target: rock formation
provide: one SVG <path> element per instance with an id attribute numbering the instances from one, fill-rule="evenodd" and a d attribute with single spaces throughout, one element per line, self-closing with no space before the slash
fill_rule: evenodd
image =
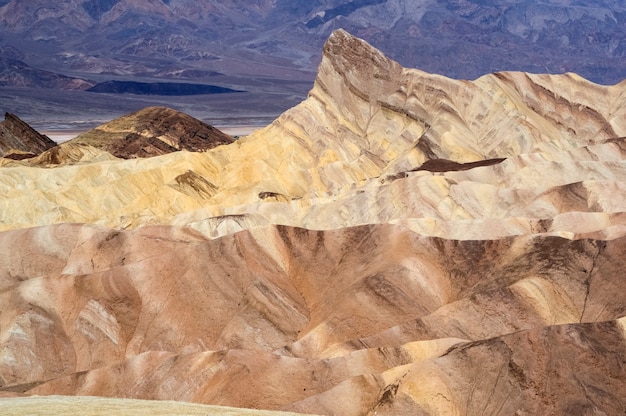
<path id="1" fill-rule="evenodd" d="M 487 75 L 473 82 L 453 80 L 402 67 L 362 41 L 338 30 L 327 42 L 315 85 L 307 99 L 264 129 L 238 141 L 201 152 L 177 152 L 153 158 L 120 160 L 85 150 L 73 163 L 43 170 L 18 160 L 0 168 L 0 313 L 0 396 L 68 395 L 185 401 L 215 405 L 321 414 L 617 414 L 626 412 L 626 284 L 621 274 L 626 265 L 626 163 L 626 84 L 603 88 L 572 74 L 557 76 L 504 73 Z"/>
<path id="2" fill-rule="evenodd" d="M 496 200 L 481 197 L 483 192 L 496 193 L 490 174 L 504 180 L 508 179 L 497 171 L 503 164 L 478 169 L 490 173 L 462 183 L 452 183 L 437 173 L 427 175 L 418 168 L 433 158 L 465 163 L 497 158 L 516 158 L 503 166 L 509 166 L 508 175 L 515 177 L 528 170 L 542 172 L 552 159 L 561 166 L 548 182 L 536 181 L 532 175 L 511 183 L 508 190 L 524 201 L 515 204 L 525 208 L 533 198 L 554 187 L 568 185 L 588 179 L 612 181 L 618 188 L 620 169 L 599 169 L 590 167 L 593 163 L 607 165 L 596 157 L 614 161 L 614 149 L 626 134 L 626 97 L 623 83 L 609 88 L 593 84 L 573 75 L 553 76 L 510 73 L 487 75 L 474 82 L 458 81 L 401 67 L 374 48 L 342 31 L 336 31 L 327 43 L 316 82 L 307 100 L 282 115 L 273 124 L 229 146 L 221 146 L 203 154 L 180 152 L 168 157 L 168 161 L 150 159 L 102 164 L 86 164 L 47 171 L 46 193 L 39 193 L 39 180 L 27 169 L 15 168 L 19 174 L 0 176 L 0 185 L 13 189 L 18 176 L 24 192 L 37 193 L 37 203 L 28 205 L 0 228 L 5 229 L 65 222 L 99 222 L 111 227 L 170 222 L 177 214 L 193 221 L 227 215 L 248 215 L 262 222 L 284 223 L 294 205 L 315 211 L 319 202 L 333 202 L 356 195 L 369 186 L 378 191 L 380 182 L 400 176 L 420 177 L 427 193 L 440 192 L 434 201 L 457 189 L 474 196 L 477 204 L 492 204 Z M 435 205 L 445 219 L 473 219 L 472 208 L 454 208 L 464 200 L 451 195 L 444 204 Z M 354 225 L 356 220 L 354 212 L 326 216 L 330 227 Z M 118 139 L 141 131 L 116 120 L 112 129 Z M 19 191 L 1 195 L 0 206 L 10 207 L 20 196 Z M 550 212 L 536 212 L 540 219 L 559 214 L 559 201 Z M 99 145 L 87 137 L 79 138 L 71 144 L 84 143 Z M 75 198 L 72 189 L 81 189 L 89 198 Z M 259 202 L 283 202 L 269 208 Z M 590 159 L 591 164 L 577 162 L 575 158 Z M 428 204 L 428 197 L 410 203 Z M 398 209 L 400 205 L 383 203 L 389 209 Z M 396 218 L 413 217 L 398 211 Z M 392 189 L 408 182 L 394 181 Z M 488 213 L 507 213 L 496 208 Z M 417 218 L 431 217 L 422 211 Z M 610 192 L 603 185 L 598 192 Z M 375 217 L 380 209 L 367 214 Z"/>
<path id="3" fill-rule="evenodd" d="M 55 146 L 57 144 L 46 136 L 39 133 L 30 126 L 15 115 L 10 113 L 6 113 L 4 121 L 0 123 L 0 157 L 7 157 L 20 160 L 25 157 L 31 157 L 41 153 Z"/>
<path id="4" fill-rule="evenodd" d="M 157 156 L 181 150 L 196 151 L 205 151 L 220 145 L 232 143 L 233 138 L 217 129 L 186 114 L 172 109 L 160 107 L 150 107 L 104 124 L 80 135 L 70 141 L 70 143 L 87 145 L 107 151 L 117 157 L 125 159 Z"/>

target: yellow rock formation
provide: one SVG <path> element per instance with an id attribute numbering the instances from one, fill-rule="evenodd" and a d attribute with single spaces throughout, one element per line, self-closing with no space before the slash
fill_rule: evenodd
<path id="1" fill-rule="evenodd" d="M 351 206 L 345 206 L 346 217 L 323 214 L 327 220 L 306 220 L 318 202 L 350 198 L 357 188 L 377 188 L 380 180 L 415 169 L 428 159 L 449 159 L 462 163 L 498 157 L 515 158 L 516 162 L 508 162 L 506 172 L 490 173 L 501 178 L 522 177 L 527 184 L 512 184 L 511 192 L 528 195 L 527 187 L 549 187 L 542 179 L 548 164 L 556 163 L 552 170 L 563 179 L 556 187 L 575 182 L 569 173 L 585 179 L 592 175 L 618 183 L 621 167 L 604 165 L 603 173 L 585 163 L 553 160 L 591 146 L 589 157 L 595 160 L 594 150 L 609 157 L 616 145 L 606 143 L 626 135 L 626 96 L 623 83 L 609 88 L 592 84 L 572 74 L 556 76 L 503 73 L 488 75 L 472 82 L 454 80 L 401 67 L 372 47 L 340 30 L 328 40 L 315 84 L 307 99 L 267 127 L 230 145 L 221 146 L 201 154 L 182 152 L 143 160 L 117 161 L 97 150 L 77 144 L 48 152 L 30 161 L 4 161 L 0 183 L 0 230 L 67 222 L 91 222 L 116 228 L 155 223 L 170 223 L 174 217 L 202 208 L 203 212 L 191 215 L 194 222 L 208 218 L 234 214 L 258 218 L 261 224 L 270 222 L 326 228 L 418 217 L 452 220 L 492 217 L 486 210 L 498 207 L 502 199 L 493 195 L 496 189 L 478 184 L 453 184 L 446 177 L 421 177 L 422 198 L 439 214 L 403 211 L 397 192 L 382 204 L 397 211 L 381 218 L 371 207 L 361 206 L 370 211 L 355 215 Z M 515 215 L 546 218 L 559 214 L 558 208 L 530 214 Z M 479 201 L 481 212 L 463 206 L 465 196 Z M 371 190 L 367 202 L 371 203 L 378 190 Z M 45 173 L 28 165 L 50 167 Z M 448 195 L 464 187 L 461 195 Z M 222 235 L 211 229 L 207 235 Z"/>

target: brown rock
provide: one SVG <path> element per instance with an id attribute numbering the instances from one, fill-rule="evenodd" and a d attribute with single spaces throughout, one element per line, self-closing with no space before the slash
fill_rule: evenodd
<path id="1" fill-rule="evenodd" d="M 125 159 L 150 157 L 169 153 L 180 150 L 197 151 L 205 151 L 221 145 L 234 142 L 232 137 L 205 123 L 181 112 L 162 107 L 149 107 L 134 113 L 111 121 L 78 136 L 69 142 L 75 144 L 86 144 L 106 151 L 117 157 Z"/>
<path id="2" fill-rule="evenodd" d="M 36 155 L 57 145 L 57 144 L 46 136 L 39 133 L 30 126 L 15 115 L 10 113 L 6 113 L 4 121 L 0 123 L 0 157 L 8 157 L 15 160 L 23 159 L 25 155 Z"/>
<path id="3" fill-rule="evenodd" d="M 610 241 L 568 240 L 552 237 L 522 237 L 491 241 L 454 241 L 421 237 L 399 226 L 371 226 L 323 232 L 276 226 L 210 241 L 189 230 L 170 227 L 145 227 L 132 231 L 114 231 L 91 226 L 63 225 L 1 233 L 0 274 L 2 313 L 0 371 L 5 393 L 84 395 L 177 400 L 242 407 L 292 410 L 301 412 L 358 414 L 436 409 L 439 413 L 474 411 L 478 408 L 515 408 L 551 412 L 583 407 L 609 412 L 624 405 L 611 380 L 623 378 L 624 333 L 620 319 L 626 311 L 622 270 L 625 238 Z M 347 393 L 353 399 L 346 403 L 337 397 Z M 39 262 L 26 261 L 37 252 Z M 593 386 L 593 395 L 580 394 Z M 440 392 L 445 399 L 430 400 Z M 589 357 L 576 361 L 567 357 Z"/>

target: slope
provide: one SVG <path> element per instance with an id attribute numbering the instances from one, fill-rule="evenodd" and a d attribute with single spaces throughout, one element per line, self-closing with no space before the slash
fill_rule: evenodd
<path id="1" fill-rule="evenodd" d="M 72 139 L 69 143 L 87 145 L 107 151 L 117 157 L 125 159 L 141 157 L 150 157 L 169 153 L 180 150 L 197 151 L 205 151 L 220 145 L 232 143 L 234 138 L 186 114 L 172 109 L 160 107 L 149 107 L 137 112 L 119 118 L 99 126 Z"/>
<path id="2" fill-rule="evenodd" d="M 0 181 L 3 190 L 0 212 L 23 213 L 12 218 L 13 225 L 3 220 L 2 229 L 62 222 L 100 222 L 115 227 L 141 224 L 156 221 L 168 222 L 175 215 L 205 206 L 213 217 L 228 207 L 278 199 L 287 201 L 308 196 L 336 195 L 384 175 L 392 175 L 416 169 L 429 159 L 449 159 L 459 163 L 537 153 L 549 154 L 606 142 L 626 136 L 626 95 L 622 86 L 604 87 L 590 83 L 574 75 L 547 76 L 512 73 L 488 75 L 474 82 L 458 81 L 401 67 L 364 42 L 340 30 L 328 39 L 315 85 L 305 101 L 285 113 L 268 127 L 230 145 L 217 147 L 202 154 L 179 152 L 156 159 L 96 163 L 71 166 L 50 170 L 44 183 L 27 168 L 6 167 Z M 75 192 L 85 193 L 90 198 L 78 197 Z M 106 172 L 106 179 L 95 172 Z M 29 203 L 22 206 L 27 194 Z M 19 177 L 20 188 L 14 184 Z"/>
<path id="3" fill-rule="evenodd" d="M 423 237 L 401 226 L 376 225 L 321 232 L 275 225 L 210 241 L 184 228 L 144 227 L 130 231 L 115 231 L 87 225 L 60 225 L 1 233 L 2 322 L 1 389 L 6 393 L 87 395 L 188 401 L 240 407 L 295 410 L 300 412 L 357 414 L 433 407 L 430 397 L 440 391 L 451 403 L 436 400 L 440 412 L 496 406 L 500 401 L 532 411 L 586 406 L 606 411 L 624 407 L 619 388 L 602 375 L 605 367 L 614 379 L 623 378 L 626 367 L 618 362 L 626 347 L 620 319 L 626 310 L 622 278 L 624 239 L 568 241 L 559 237 L 525 236 L 489 241 L 460 241 Z M 492 380 L 475 381 L 503 365 L 504 386 Z M 534 392 L 547 401 L 537 403 L 527 398 Z M 571 354 L 590 358 L 570 363 Z M 350 394 L 351 401 L 338 400 L 338 394 Z M 594 392 L 586 397 L 579 392 L 593 387 Z M 414 384 L 428 375 L 428 384 Z M 564 367 L 557 372 L 545 365 Z M 38 262 L 27 261 L 36 252 Z M 502 390 L 489 397 L 491 389 Z M 545 373 L 552 379 L 546 386 Z"/>
<path id="4" fill-rule="evenodd" d="M 56 143 L 44 135 L 40 134 L 14 114 L 6 113 L 4 121 L 0 123 L 0 157 L 10 156 L 14 152 L 14 158 L 19 158 L 20 153 L 26 156 L 33 156 L 41 153 L 55 146 Z"/>

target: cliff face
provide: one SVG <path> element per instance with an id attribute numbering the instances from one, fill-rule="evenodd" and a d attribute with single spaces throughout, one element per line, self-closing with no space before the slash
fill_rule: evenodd
<path id="1" fill-rule="evenodd" d="M 548 76 L 512 73 L 489 74 L 473 82 L 457 81 L 401 67 L 362 41 L 338 30 L 327 42 L 316 82 L 308 98 L 265 128 L 239 141 L 199 153 L 177 152 L 148 159 L 114 160 L 87 140 L 56 154 L 68 163 L 46 169 L 43 157 L 2 163 L 0 183 L 0 277 L 0 392 L 4 395 L 95 395 L 170 400 L 324 414 L 566 414 L 579 412 L 617 414 L 625 411 L 626 297 L 623 277 L 626 230 L 626 99 L 623 86 L 601 88 L 574 75 Z M 127 125 L 117 120 L 100 131 L 118 134 Z"/>
<path id="2" fill-rule="evenodd" d="M 0 157 L 6 156 L 12 153 L 18 158 L 20 154 L 28 156 L 33 156 L 41 153 L 55 146 L 57 144 L 46 136 L 39 133 L 15 115 L 6 112 L 4 121 L 0 123 Z"/>

